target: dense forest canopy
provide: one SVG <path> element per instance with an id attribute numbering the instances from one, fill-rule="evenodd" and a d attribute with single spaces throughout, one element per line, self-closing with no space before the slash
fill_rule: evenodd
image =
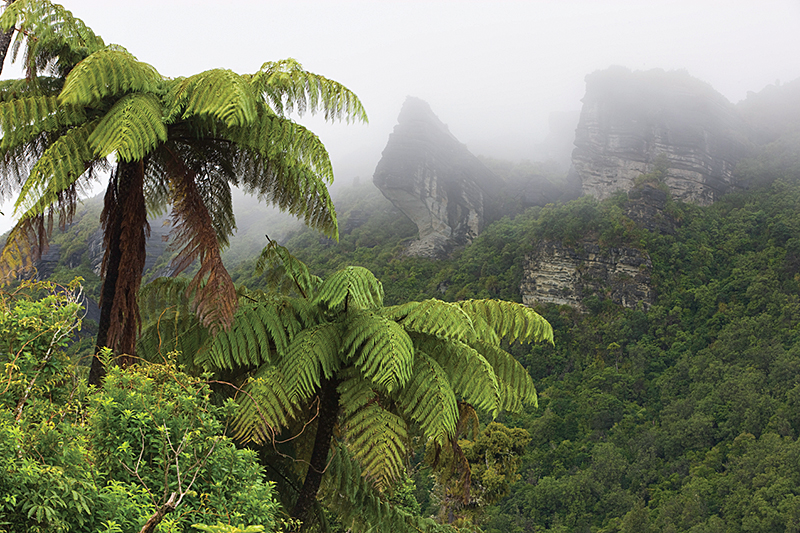
<path id="1" fill-rule="evenodd" d="M 47 265 L 47 281 L 17 279 L 0 291 L 0 531 L 199 531 L 251 533 L 307 528 L 325 531 L 436 531 L 633 533 L 800 532 L 800 210 L 800 164 L 795 83 L 747 98 L 739 107 L 761 143 L 734 170 L 741 189 L 704 208 L 670 199 L 661 167 L 636 179 L 633 189 L 600 201 L 588 196 L 564 203 L 529 208 L 512 197 L 500 197 L 480 236 L 438 261 L 405 254 L 418 229 L 370 184 L 354 184 L 337 192 L 336 208 L 319 212 L 328 237 L 310 229 L 280 227 L 281 240 L 231 241 L 227 263 L 238 304 L 229 329 L 212 327 L 198 315 L 191 290 L 204 265 L 185 262 L 187 277 L 158 277 L 188 253 L 161 247 L 148 264 L 147 285 L 138 295 L 143 327 L 134 357 L 117 366 L 109 349 L 97 357 L 110 370 L 100 386 L 86 384 L 98 323 L 85 313 L 102 294 L 100 202 L 87 201 L 51 239 L 58 256 Z M 601 285 L 584 295 L 581 309 L 552 303 L 523 307 L 522 283 L 527 258 L 546 241 L 571 249 L 590 243 L 600 250 L 631 249 L 649 258 L 653 302 L 623 307 Z M 29 89 L 53 106 L 91 47 L 74 56 L 50 47 L 29 57 L 55 62 L 61 77 Z M 628 208 L 647 187 L 666 193 L 661 225 L 644 225 Z M 537 172 L 562 181 L 551 165 L 485 160 L 502 181 Z M 14 139 L 27 142 L 33 132 L 44 145 L 75 128 L 71 118 L 50 132 L 21 121 Z M 118 95 L 84 110 L 77 123 L 112 112 Z M 0 110 L 9 111 L 24 82 L 2 84 Z M 226 236 L 230 226 L 212 224 L 203 230 Z M 15 9 L 50 4 L 19 0 Z M 140 91 L 156 98 L 161 86 Z M 4 133 L 14 120 L 2 116 Z"/>

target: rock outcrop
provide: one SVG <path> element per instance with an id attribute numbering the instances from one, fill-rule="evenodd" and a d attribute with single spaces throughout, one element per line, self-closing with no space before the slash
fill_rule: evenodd
<path id="1" fill-rule="evenodd" d="M 652 171 L 658 157 L 666 159 L 667 173 L 665 182 L 674 198 L 702 205 L 709 205 L 734 186 L 733 171 L 736 163 L 748 150 L 746 127 L 733 105 L 709 86 L 682 71 L 666 72 L 661 69 L 635 73 L 619 66 L 590 74 L 586 79 L 586 93 L 576 135 L 572 160 L 573 170 L 581 180 L 583 192 L 602 199 L 620 190 L 630 190 L 638 176 Z"/>
<path id="2" fill-rule="evenodd" d="M 374 173 L 373 182 L 390 201 L 416 224 L 419 230 L 419 240 L 411 244 L 408 250 L 409 255 L 442 257 L 454 246 L 469 244 L 480 232 L 484 223 L 484 188 L 498 181 L 493 174 L 450 133 L 446 125 L 437 118 L 427 103 L 417 98 L 409 97 L 403 105 L 398 120 Z"/>
<path id="3" fill-rule="evenodd" d="M 639 306 L 646 310 L 653 302 L 655 296 L 650 284 L 652 264 L 648 256 L 635 248 L 611 248 L 603 251 L 596 243 L 585 242 L 574 247 L 568 247 L 559 242 L 543 241 L 526 257 L 523 266 L 523 277 L 520 288 L 524 305 L 529 305 L 549 303 L 572 306 L 585 313 L 585 299 L 593 295 L 601 299 L 609 298 L 616 304 L 632 308 Z"/>

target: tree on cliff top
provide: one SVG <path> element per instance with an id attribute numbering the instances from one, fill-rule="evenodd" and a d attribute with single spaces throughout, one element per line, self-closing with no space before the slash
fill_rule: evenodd
<path id="1" fill-rule="evenodd" d="M 306 71 L 294 59 L 265 63 L 255 74 L 243 75 L 218 68 L 185 78 L 168 79 L 117 45 L 108 45 L 68 11 L 45 0 L 19 0 L 7 7 L 0 19 L 0 31 L 17 30 L 14 58 L 22 47 L 27 78 L 0 84 L 0 166 L 3 196 L 20 192 L 15 207 L 21 215 L 0 257 L 0 268 L 7 274 L 28 264 L 43 251 L 55 212 L 63 225 L 71 220 L 80 190 L 103 168 L 114 161 L 102 216 L 105 248 L 98 347 L 108 345 L 119 354 L 133 354 L 140 323 L 137 296 L 144 268 L 148 213 L 162 212 L 171 204 L 176 271 L 184 270 L 197 259 L 200 266 L 192 281 L 193 309 L 211 331 L 229 328 L 237 303 L 234 286 L 219 256 L 235 227 L 230 187 L 238 185 L 335 238 L 338 232 L 334 210 L 326 186 L 334 179 L 328 153 L 316 135 L 288 118 L 288 113 L 322 112 L 327 120 L 366 120 L 366 114 L 356 95 L 337 82 Z M 95 357 L 89 381 L 98 383 L 104 371 Z"/>

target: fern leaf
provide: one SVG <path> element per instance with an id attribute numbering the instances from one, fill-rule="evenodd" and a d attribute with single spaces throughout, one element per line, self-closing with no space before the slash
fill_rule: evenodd
<path id="1" fill-rule="evenodd" d="M 396 323 L 383 317 L 369 313 L 355 313 L 347 321 L 345 334 L 343 340 L 343 349 L 347 352 L 346 360 L 352 361 L 364 377 L 389 393 L 402 388 L 411 376 L 414 362 L 414 346 L 408 334 Z"/>
<path id="2" fill-rule="evenodd" d="M 238 367 L 257 366 L 274 361 L 288 350 L 288 338 L 278 310 L 273 305 L 259 305 L 255 306 L 244 306 L 236 312 L 231 329 L 217 333 L 208 351 L 200 362 L 208 369 L 232 369 Z"/>
<path id="3" fill-rule="evenodd" d="M 423 352 L 417 352 L 414 366 L 413 377 L 406 385 L 401 396 L 401 407 L 405 414 L 420 425 L 426 439 L 431 439 L 441 445 L 456 435 L 456 431 L 458 419 L 458 410 L 455 395 L 447 375 L 439 364 L 433 359 Z"/>
<path id="4" fill-rule="evenodd" d="M 365 476 L 373 482 L 380 491 L 386 488 L 401 474 L 407 454 L 408 432 L 405 421 L 397 415 L 381 407 L 377 401 L 373 401 L 346 417 L 342 425 L 348 448 L 361 465 Z"/>
<path id="5" fill-rule="evenodd" d="M 96 52 L 80 62 L 68 75 L 59 99 L 62 104 L 91 107 L 96 105 L 105 98 L 111 96 L 119 96 L 129 92 L 158 93 L 164 82 L 162 77 L 153 66 L 139 61 L 128 52 L 117 49 L 108 48 Z"/>
<path id="6" fill-rule="evenodd" d="M 293 157 L 290 153 L 278 151 L 273 154 L 262 153 L 262 146 L 253 147 L 255 136 L 249 141 L 241 139 L 237 136 L 222 132 L 219 134 L 237 144 L 241 149 L 238 153 L 237 172 L 246 191 L 255 194 L 261 199 L 303 220 L 310 227 L 321 231 L 331 238 L 338 239 L 338 228 L 335 216 L 335 210 L 326 186 L 327 174 L 318 172 L 311 166 Z M 242 129 L 242 135 L 250 137 L 251 133 Z"/>
<path id="7" fill-rule="evenodd" d="M 289 423 L 289 418 L 293 417 L 296 404 L 291 400 L 286 388 L 283 375 L 274 367 L 265 364 L 247 383 L 236 397 L 239 407 L 233 423 L 233 433 L 236 438 L 244 442 L 252 441 L 262 444 L 272 441 L 275 434 Z"/>
<path id="8" fill-rule="evenodd" d="M 553 331 L 549 323 L 540 315 L 524 305 L 512 302 L 486 299 L 487 300 L 468 300 L 457 303 L 469 316 L 479 316 L 494 329 L 499 337 L 505 338 L 510 342 L 540 342 L 545 341 L 553 343 Z"/>
<path id="9" fill-rule="evenodd" d="M 222 261 L 219 241 L 211 216 L 199 191 L 195 173 L 180 162 L 171 159 L 170 172 L 176 197 L 173 209 L 173 247 L 178 249 L 178 253 L 171 263 L 177 272 L 181 272 L 197 259 L 201 263 L 188 288 L 193 295 L 192 305 L 203 325 L 215 333 L 220 329 L 228 329 L 232 323 L 237 304 L 237 298 L 234 284 Z"/>
<path id="10" fill-rule="evenodd" d="M 423 333 L 445 339 L 469 342 L 475 338 L 475 332 L 470 318 L 458 305 L 434 299 L 430 299 L 419 302 L 410 302 L 382 310 L 381 314 L 387 318 L 396 321 L 408 331 Z"/>
<path id="11" fill-rule="evenodd" d="M 258 100 L 248 80 L 233 71 L 222 69 L 213 69 L 174 82 L 170 88 L 170 120 L 179 117 L 185 119 L 194 116 L 209 117 L 220 121 L 229 127 L 242 126 L 249 126 L 256 121 L 258 114 Z"/>
<path id="12" fill-rule="evenodd" d="M 35 138 L 45 132 L 53 132 L 68 126 L 84 123 L 86 117 L 82 110 L 72 106 L 60 107 L 55 96 L 32 96 L 0 102 L 0 130 L 3 134 L 0 149 L 5 153 L 11 148 L 29 143 Z"/>
<path id="13" fill-rule="evenodd" d="M 20 46 L 25 43 L 24 59 L 26 70 L 36 75 L 45 70 L 49 69 L 65 75 L 82 59 L 105 46 L 102 39 L 98 36 L 79 19 L 72 16 L 71 12 L 59 5 L 43 0 L 18 0 L 7 5 L 0 19 L 0 27 L 4 32 L 16 27 L 18 35 L 14 48 L 13 55 L 15 59 Z"/>
<path id="14" fill-rule="evenodd" d="M 161 105 L 157 97 L 149 94 L 132 93 L 119 99 L 103 117 L 89 139 L 89 144 L 99 157 L 105 157 L 115 152 L 119 160 L 127 162 L 141 160 L 150 153 L 157 143 L 167 141 L 167 130 L 162 118 Z"/>
<path id="15" fill-rule="evenodd" d="M 266 271 L 270 273 L 267 280 L 270 286 L 285 287 L 285 290 L 294 289 L 304 298 L 309 297 L 313 291 L 321 282 L 320 278 L 310 274 L 306 265 L 294 256 L 289 253 L 288 249 L 280 245 L 275 241 L 269 240 L 268 244 L 262 251 L 257 261 L 255 269 L 256 274 L 261 275 Z"/>
<path id="16" fill-rule="evenodd" d="M 519 407 L 514 407 L 521 404 L 538 406 L 538 398 L 534 383 L 527 370 L 509 353 L 496 346 L 478 341 L 475 346 L 484 356 L 494 370 L 499 382 L 506 385 L 508 389 L 503 389 L 504 397 L 502 408 L 512 411 L 519 411 Z"/>
<path id="17" fill-rule="evenodd" d="M 0 255 L 0 285 L 4 285 L 15 281 L 20 273 L 33 268 L 35 260 L 39 259 L 47 245 L 46 237 L 49 233 L 45 227 L 44 215 L 24 218 L 13 227 L 6 240 Z"/>
<path id="18" fill-rule="evenodd" d="M 320 490 L 320 495 L 328 508 L 335 509 L 337 517 L 343 526 L 355 533 L 379 532 L 412 533 L 454 533 L 455 529 L 447 525 L 442 525 L 429 518 L 423 518 L 394 507 L 386 501 L 370 482 L 365 479 L 360 466 L 345 447 L 339 445 L 334 451 Z"/>
<path id="19" fill-rule="evenodd" d="M 350 266 L 336 272 L 330 276 L 322 283 L 314 300 L 314 304 L 321 304 L 331 310 L 338 311 L 350 309 L 370 309 L 382 307 L 384 293 L 382 285 L 368 269 L 361 267 Z"/>
<path id="20" fill-rule="evenodd" d="M 281 361 L 281 369 L 286 379 L 285 386 L 292 401 L 299 403 L 313 396 L 320 387 L 322 378 L 331 378 L 340 367 L 341 363 L 339 354 L 341 345 L 341 335 L 338 327 L 333 324 L 323 324 L 312 328 L 304 330 L 290 343 L 286 357 Z"/>
<path id="21" fill-rule="evenodd" d="M 500 388 L 496 374 L 489 361 L 478 351 L 466 344 L 458 341 L 447 341 L 424 335 L 414 335 L 414 341 L 417 349 L 426 353 L 439 364 L 447 375 L 451 386 L 457 397 L 462 398 L 479 409 L 490 412 L 496 415 L 500 409 L 501 401 Z"/>
<path id="22" fill-rule="evenodd" d="M 304 70 L 298 62 L 290 58 L 282 61 L 264 63 L 259 71 L 253 76 L 251 82 L 258 91 L 263 93 L 276 113 L 283 115 L 296 111 L 301 115 L 308 111 L 313 114 L 319 111 L 323 113 L 326 120 L 367 121 L 367 115 L 358 97 L 351 91 L 337 82 Z"/>
<path id="23" fill-rule="evenodd" d="M 15 213 L 21 206 L 25 211 L 21 218 L 37 216 L 45 212 L 47 208 L 58 202 L 63 192 L 67 190 L 86 172 L 94 158 L 88 147 L 87 141 L 97 124 L 96 120 L 79 127 L 69 130 L 55 141 L 42 155 L 33 167 L 19 194 L 15 207 Z"/>

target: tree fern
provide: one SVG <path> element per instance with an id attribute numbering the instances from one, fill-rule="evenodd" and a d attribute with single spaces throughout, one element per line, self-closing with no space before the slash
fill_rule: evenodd
<path id="1" fill-rule="evenodd" d="M 372 401 L 343 419 L 343 427 L 345 440 L 355 459 L 359 461 L 365 476 L 372 481 L 379 490 L 387 489 L 392 482 L 399 477 L 408 453 L 408 428 L 404 419 L 384 408 L 376 401 Z"/>
<path id="2" fill-rule="evenodd" d="M 319 388 L 323 378 L 331 379 L 341 366 L 341 361 L 339 355 L 341 348 L 341 334 L 338 327 L 334 324 L 321 324 L 321 325 L 305 330 L 292 340 L 281 368 L 286 379 L 286 387 L 292 401 L 301 402 L 313 396 Z"/>
<path id="3" fill-rule="evenodd" d="M 175 81 L 170 88 L 170 117 L 187 118 L 193 116 L 207 116 L 224 124 L 229 127 L 247 127 L 256 121 L 258 114 L 258 102 L 257 95 L 248 81 L 243 77 L 230 70 L 214 69 Z"/>
<path id="4" fill-rule="evenodd" d="M 315 303 L 333 311 L 341 311 L 351 307 L 357 309 L 370 309 L 382 306 L 384 293 L 382 285 L 371 272 L 364 268 L 350 266 L 338 271 L 325 280 L 320 286 L 314 299 Z"/>
<path id="5" fill-rule="evenodd" d="M 296 409 L 297 405 L 290 397 L 285 386 L 284 376 L 275 367 L 265 366 L 256 373 L 248 382 L 241 392 L 237 393 L 236 398 L 239 408 L 233 424 L 233 432 L 236 437 L 244 442 L 253 441 L 264 444 L 273 441 L 276 434 L 282 428 L 287 426 Z"/>
<path id="6" fill-rule="evenodd" d="M 545 319 L 526 306 L 512 302 L 496 300 L 467 300 L 457 304 L 471 316 L 478 316 L 482 318 L 495 330 L 499 337 L 505 338 L 510 342 L 539 342 L 546 341 L 552 343 L 553 339 L 552 327 Z"/>
<path id="7" fill-rule="evenodd" d="M 405 330 L 436 336 L 444 339 L 465 341 L 469 341 L 475 338 L 472 320 L 458 305 L 434 299 L 417 302 L 410 302 L 382 310 L 383 315 L 390 319 L 398 322 Z"/>
<path id="8" fill-rule="evenodd" d="M 467 344 L 458 341 L 444 342 L 432 337 L 423 335 L 414 335 L 415 343 L 419 351 L 423 351 L 436 361 L 448 376 L 448 380 L 455 394 L 482 410 L 490 412 L 495 415 L 500 411 L 502 402 L 500 386 L 495 370 L 488 360 L 479 352 Z"/>
<path id="9" fill-rule="evenodd" d="M 356 367 L 364 377 L 388 393 L 403 387 L 411 375 L 414 362 L 414 350 L 412 340 L 396 322 L 368 312 L 350 313 L 346 320 L 346 329 L 343 339 L 342 347 L 345 359 Z"/>
<path id="10" fill-rule="evenodd" d="M 97 107 L 102 100 L 108 97 L 118 97 L 132 92 L 149 93 L 157 93 L 161 91 L 165 81 L 153 66 L 139 61 L 128 52 L 113 48 L 106 48 L 92 54 L 78 64 L 68 75 L 59 97 L 61 103 L 67 105 L 90 107 Z"/>
<path id="11" fill-rule="evenodd" d="M 63 192 L 69 189 L 90 167 L 94 162 L 94 158 L 88 146 L 87 140 L 97 126 L 97 120 L 70 130 L 60 137 L 45 151 L 34 165 L 21 189 L 15 205 L 15 211 L 21 208 L 24 210 L 21 219 L 43 214 L 46 209 L 59 201 Z"/>
<path id="12" fill-rule="evenodd" d="M 154 95 L 133 93 L 120 98 L 102 118 L 88 140 L 90 146 L 99 157 L 105 157 L 115 152 L 121 161 L 136 161 L 144 159 L 158 143 L 166 141 L 168 137 L 166 125 L 162 122 L 162 109 L 160 101 Z"/>
<path id="13" fill-rule="evenodd" d="M 538 400 L 535 386 L 532 379 L 525 368 L 509 353 L 493 345 L 479 341 L 476 341 L 475 345 L 493 368 L 499 382 L 506 384 L 522 403 L 528 405 L 538 406 Z"/>
<path id="14" fill-rule="evenodd" d="M 423 352 L 417 352 L 412 378 L 406 385 L 401 396 L 400 404 L 402 409 L 410 419 L 419 424 L 425 437 L 443 445 L 446 440 L 455 436 L 459 416 L 457 406 L 456 399 L 451 381 L 445 372 L 436 361 Z"/>
<path id="15" fill-rule="evenodd" d="M 252 78 L 252 84 L 258 90 L 264 93 L 276 113 L 283 115 L 296 111 L 302 115 L 307 111 L 313 113 L 321 110 L 327 120 L 338 119 L 367 121 L 366 113 L 356 95 L 340 84 L 318 75 L 305 71 L 298 62 L 291 58 L 281 61 L 264 63 L 259 71 Z"/>

